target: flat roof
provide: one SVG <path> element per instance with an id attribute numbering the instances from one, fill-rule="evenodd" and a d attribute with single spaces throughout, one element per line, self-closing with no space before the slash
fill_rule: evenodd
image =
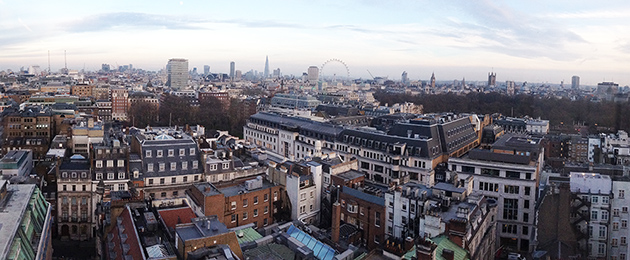
<path id="1" fill-rule="evenodd" d="M 263 187 L 250 190 L 247 189 L 244 182 L 237 185 L 230 186 L 224 187 L 218 187 L 218 190 L 222 193 L 227 197 L 235 196 L 239 194 L 239 191 L 245 191 L 250 192 L 262 190 L 270 188 L 276 186 L 276 185 L 272 183 L 265 179 L 263 179 L 262 182 L 262 186 Z"/>
<path id="2" fill-rule="evenodd" d="M 183 241 L 207 237 L 210 237 L 230 232 L 229 231 L 226 226 L 222 223 L 215 217 L 202 217 L 193 219 L 191 224 L 176 227 L 176 233 L 181 237 Z"/>
<path id="3" fill-rule="evenodd" d="M 10 246 L 13 242 L 15 236 L 22 220 L 24 214 L 29 204 L 32 195 L 36 186 L 33 184 L 16 184 L 8 186 L 8 193 L 6 199 L 6 204 L 0 207 L 0 239 L 0 258 L 6 259 L 10 251 Z M 5 203 L 5 202 L 0 202 L 0 204 Z"/>

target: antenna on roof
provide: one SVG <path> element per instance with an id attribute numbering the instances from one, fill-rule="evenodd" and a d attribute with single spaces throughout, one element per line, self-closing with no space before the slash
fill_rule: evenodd
<path id="1" fill-rule="evenodd" d="M 48 72 L 50 75 L 50 52 L 48 49 Z"/>
<path id="2" fill-rule="evenodd" d="M 67 72 L 67 59 L 66 50 L 64 50 L 64 57 L 65 69 Z"/>

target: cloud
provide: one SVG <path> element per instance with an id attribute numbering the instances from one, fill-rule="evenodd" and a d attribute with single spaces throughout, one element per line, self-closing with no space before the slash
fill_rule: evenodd
<path id="1" fill-rule="evenodd" d="M 475 40 L 469 43 L 471 47 L 523 58 L 549 58 L 555 60 L 572 60 L 577 58 L 578 54 L 566 49 L 567 45 L 574 44 L 587 43 L 584 39 L 575 33 L 547 19 L 531 16 L 527 14 L 517 12 L 505 6 L 499 6 L 490 1 L 475 1 L 474 3 L 464 2 L 465 10 L 473 18 L 471 22 L 464 22 L 452 19 L 447 19 L 444 24 L 451 29 L 446 30 L 434 31 L 434 35 L 462 40 Z"/>
<path id="2" fill-rule="evenodd" d="M 544 17 L 556 18 L 567 19 L 591 19 L 595 18 L 600 19 L 609 19 L 626 18 L 630 17 L 630 9 L 623 9 L 619 10 L 597 10 L 577 12 L 567 13 L 553 13 L 544 15 Z"/>
<path id="3" fill-rule="evenodd" d="M 168 15 L 159 15 L 142 13 L 126 12 L 117 12 L 115 13 L 108 13 L 85 17 L 79 20 L 76 20 L 66 25 L 65 29 L 69 32 L 80 32 L 103 31 L 113 29 L 118 27 L 163 28 L 175 30 L 179 30 L 183 29 L 190 30 L 201 29 L 203 28 L 197 25 L 205 21 L 188 18 Z"/>

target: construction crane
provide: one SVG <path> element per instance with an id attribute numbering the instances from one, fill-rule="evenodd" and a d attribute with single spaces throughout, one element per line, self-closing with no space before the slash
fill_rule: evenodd
<path id="1" fill-rule="evenodd" d="M 367 70 L 367 71 L 373 79 L 374 80 L 376 81 L 375 77 L 373 76 L 369 70 Z"/>

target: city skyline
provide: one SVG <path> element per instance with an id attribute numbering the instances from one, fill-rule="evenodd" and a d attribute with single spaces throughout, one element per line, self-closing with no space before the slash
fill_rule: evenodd
<path id="1" fill-rule="evenodd" d="M 469 81 L 483 81 L 489 71 L 497 72 L 497 82 L 514 81 L 569 83 L 573 75 L 580 76 L 580 85 L 594 85 L 603 81 L 614 81 L 623 86 L 630 84 L 630 37 L 622 34 L 630 29 L 630 4 L 623 1 L 611 1 L 604 5 L 588 1 L 568 1 L 513 3 L 488 1 L 436 3 L 430 1 L 385 3 L 374 1 L 324 2 L 312 3 L 300 2 L 286 3 L 262 2 L 209 4 L 185 1 L 173 1 L 164 3 L 108 2 L 85 4 L 76 0 L 63 4 L 44 2 L 16 2 L 0 1 L 0 32 L 4 36 L 0 41 L 0 71 L 38 65 L 43 69 L 48 68 L 48 50 L 51 58 L 51 70 L 56 71 L 64 66 L 64 49 L 67 53 L 68 69 L 98 70 L 102 63 L 114 65 L 133 64 L 137 68 L 152 70 L 163 69 L 170 58 L 184 58 L 190 61 L 190 68 L 210 65 L 213 72 L 229 72 L 229 63 L 234 60 L 239 71 L 264 70 L 264 56 L 269 55 L 270 68 L 281 68 L 284 74 L 300 75 L 313 65 L 319 66 L 329 59 L 340 59 L 349 65 L 352 78 L 371 78 L 367 70 L 376 76 L 385 76 L 398 81 L 403 71 L 407 71 L 411 80 L 428 80 L 434 71 L 438 81 L 465 78 Z"/>

